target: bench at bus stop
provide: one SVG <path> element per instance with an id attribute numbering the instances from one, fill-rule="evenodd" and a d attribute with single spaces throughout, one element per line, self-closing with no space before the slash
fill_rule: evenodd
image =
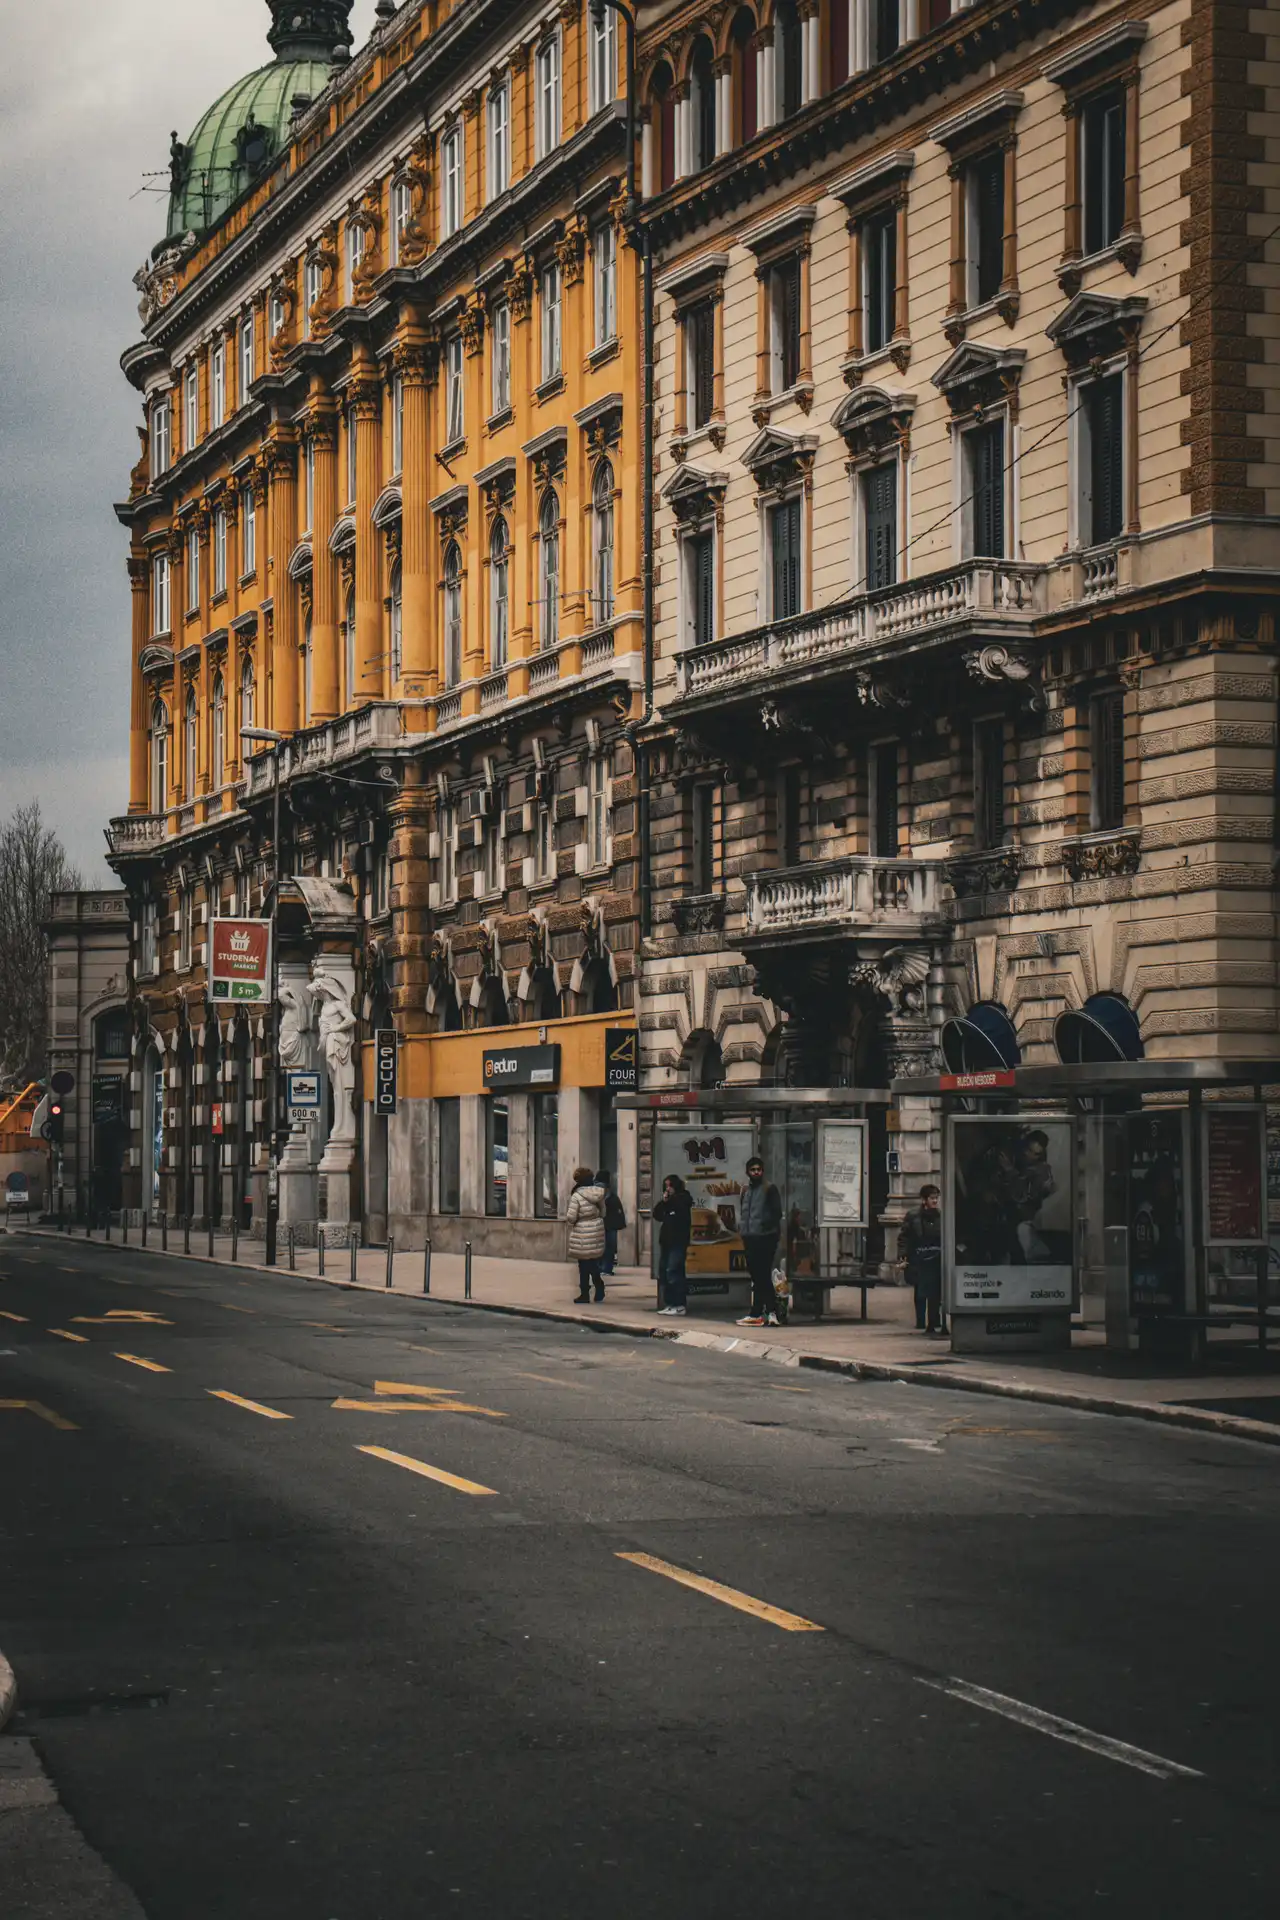
<path id="1" fill-rule="evenodd" d="M 793 1308 L 807 1311 L 815 1321 L 822 1319 L 830 1304 L 830 1295 L 836 1287 L 858 1288 L 860 1294 L 860 1320 L 864 1322 L 868 1319 L 867 1298 L 868 1290 L 881 1284 L 876 1273 L 844 1274 L 794 1276 L 791 1280 L 791 1303 Z"/>

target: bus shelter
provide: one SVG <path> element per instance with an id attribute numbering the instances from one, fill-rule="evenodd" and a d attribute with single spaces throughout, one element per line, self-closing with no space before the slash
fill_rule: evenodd
<path id="1" fill-rule="evenodd" d="M 866 1287 L 875 1284 L 883 1254 L 883 1228 L 878 1224 L 888 1189 L 887 1122 L 893 1096 L 886 1089 L 725 1086 L 715 1088 L 620 1095 L 617 1107 L 635 1110 L 650 1144 L 651 1193 L 656 1201 L 668 1173 L 679 1173 L 693 1200 L 693 1233 L 686 1264 L 691 1296 L 745 1296 L 749 1285 L 738 1219 L 748 1160 L 757 1153 L 765 1163 L 765 1178 L 778 1187 L 784 1216 L 777 1263 L 785 1268 L 794 1304 L 820 1314 L 833 1286 L 854 1286 L 862 1290 L 862 1314 L 866 1314 Z M 657 1275 L 657 1233 L 651 1236 L 651 1269 Z"/>
<path id="2" fill-rule="evenodd" d="M 1214 1329 L 1251 1327 L 1263 1349 L 1277 1313 L 1271 1305 L 1273 1252 L 1269 1202 L 1280 1201 L 1280 1132 L 1269 1133 L 1265 1092 L 1280 1085 L 1278 1061 L 1140 1059 L 1023 1066 L 897 1082 L 896 1092 L 937 1095 L 942 1105 L 944 1290 L 956 1352 L 1046 1350 L 1070 1345 L 1072 1322 L 1105 1326 L 1107 1347 L 1202 1360 Z"/>

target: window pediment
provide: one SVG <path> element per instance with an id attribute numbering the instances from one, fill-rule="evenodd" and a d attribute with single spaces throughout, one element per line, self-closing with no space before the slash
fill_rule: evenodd
<path id="1" fill-rule="evenodd" d="M 1070 366 L 1077 367 L 1124 352 L 1136 338 L 1148 305 L 1145 297 L 1137 296 L 1121 299 L 1097 293 L 1080 291 L 1074 296 L 1065 308 L 1045 329 L 1046 335 L 1063 353 Z"/>
<path id="2" fill-rule="evenodd" d="M 1027 351 L 1020 348 L 995 349 L 976 342 L 963 341 L 932 377 L 932 383 L 947 400 L 953 414 L 962 414 L 1001 404 L 1017 390 Z"/>
<path id="3" fill-rule="evenodd" d="M 905 441 L 916 402 L 915 394 L 890 392 L 875 385 L 857 389 L 840 403 L 832 417 L 831 424 L 844 438 L 851 454 L 860 457 L 885 451 Z"/>
<path id="4" fill-rule="evenodd" d="M 680 520 L 704 518 L 723 497 L 729 482 L 729 474 L 718 471 L 706 471 L 682 464 L 660 490 L 660 496 Z"/>
<path id="5" fill-rule="evenodd" d="M 860 212 L 867 203 L 893 188 L 902 186 L 913 171 L 915 155 L 912 149 L 902 148 L 890 152 L 838 179 L 828 190 L 831 196 L 843 203 L 851 213 Z"/>
<path id="6" fill-rule="evenodd" d="M 402 491 L 400 487 L 389 484 L 382 492 L 375 503 L 371 517 L 373 526 L 380 531 L 398 522 L 402 516 Z"/>
<path id="7" fill-rule="evenodd" d="M 354 548 L 356 540 L 356 527 L 354 518 L 350 515 L 344 515 L 336 521 L 328 542 L 328 548 L 331 555 L 336 556 Z"/>
<path id="8" fill-rule="evenodd" d="M 741 244 L 763 261 L 781 252 L 807 242 L 810 230 L 815 223 L 817 210 L 815 203 L 805 202 L 786 209 L 754 225 L 741 235 Z"/>
<path id="9" fill-rule="evenodd" d="M 139 658 L 139 667 L 142 674 L 171 673 L 174 662 L 173 648 L 153 643 L 142 649 Z"/>
<path id="10" fill-rule="evenodd" d="M 1144 20 L 1127 20 L 1118 23 L 1080 43 L 1045 63 L 1042 72 L 1046 80 L 1069 91 L 1094 77 L 1100 70 L 1117 68 L 1133 57 L 1148 34 L 1148 23 Z"/>
<path id="11" fill-rule="evenodd" d="M 731 258 L 727 252 L 710 252 L 701 254 L 663 274 L 656 282 L 656 292 L 670 296 L 680 306 L 703 294 L 714 292 L 721 286 Z"/>
<path id="12" fill-rule="evenodd" d="M 297 545 L 290 557 L 288 565 L 288 573 L 290 580 L 297 582 L 311 576 L 313 563 L 313 549 L 311 540 L 304 540 Z"/>
<path id="13" fill-rule="evenodd" d="M 769 490 L 801 478 L 810 471 L 818 444 L 817 435 L 789 435 L 771 426 L 765 426 L 755 436 L 741 455 L 741 462 L 753 475 L 761 490 Z"/>
<path id="14" fill-rule="evenodd" d="M 1024 95 L 1017 90 L 1003 89 L 937 123 L 929 129 L 928 137 L 954 154 L 963 153 L 996 137 L 1005 130 L 1023 108 Z"/>

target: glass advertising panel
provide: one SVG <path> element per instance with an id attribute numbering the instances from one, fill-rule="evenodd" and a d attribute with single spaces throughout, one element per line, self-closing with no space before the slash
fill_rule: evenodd
<path id="1" fill-rule="evenodd" d="M 1186 1210 L 1186 1111 L 1168 1110 L 1129 1116 L 1128 1225 L 1131 1312 L 1181 1312 L 1186 1304 L 1189 1249 Z"/>
<path id="2" fill-rule="evenodd" d="M 946 1265 L 950 1278 L 950 1305 L 954 1311 L 987 1312 L 1013 1308 L 1023 1311 L 1064 1311 L 1074 1304 L 1073 1122 L 1068 1118 L 955 1115 L 948 1120 L 948 1198 L 944 1219 Z"/>
<path id="3" fill-rule="evenodd" d="M 1261 1105 L 1211 1105 L 1202 1109 L 1202 1155 L 1205 1201 L 1205 1240 L 1208 1245 L 1256 1246 L 1266 1239 L 1266 1147 L 1264 1114 Z"/>
<path id="4" fill-rule="evenodd" d="M 710 1123 L 704 1126 L 658 1125 L 655 1141 L 654 1195 L 659 1196 L 667 1174 L 679 1174 L 692 1198 L 692 1237 L 685 1263 L 691 1293 L 724 1291 L 730 1278 L 746 1277 L 745 1255 L 738 1227 L 739 1198 L 746 1184 L 746 1165 L 754 1146 L 754 1130 L 750 1124 Z M 657 1231 L 653 1235 L 656 1258 Z"/>

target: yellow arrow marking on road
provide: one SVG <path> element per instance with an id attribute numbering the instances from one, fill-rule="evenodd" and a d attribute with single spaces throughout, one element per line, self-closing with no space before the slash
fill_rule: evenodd
<path id="1" fill-rule="evenodd" d="M 49 1332 L 53 1335 L 72 1342 L 81 1343 L 88 1343 L 88 1337 L 59 1328 L 50 1328 Z"/>
<path id="2" fill-rule="evenodd" d="M 42 1404 L 31 1400 L 0 1399 L 0 1410 L 27 1411 L 60 1430 L 71 1431 L 79 1430 L 76 1425 Z"/>
<path id="3" fill-rule="evenodd" d="M 332 1403 L 332 1410 L 360 1411 L 381 1414 L 406 1412 L 425 1413 L 447 1412 L 479 1414 L 489 1417 L 502 1418 L 506 1415 L 490 1409 L 461 1402 L 428 1401 L 419 1399 L 403 1400 L 388 1398 L 369 1400 L 339 1398 Z"/>
<path id="4" fill-rule="evenodd" d="M 144 1357 L 122 1352 L 117 1352 L 114 1357 L 120 1360 L 157 1373 L 170 1373 L 172 1369 Z"/>
<path id="5" fill-rule="evenodd" d="M 457 1399 L 459 1389 L 446 1389 L 411 1383 L 374 1380 L 375 1393 L 382 1395 L 409 1396 L 440 1404 L 447 1410 L 451 1407 L 455 1410 L 486 1413 L 494 1417 L 506 1417 L 487 1408 L 466 1405 Z"/>
<path id="6" fill-rule="evenodd" d="M 130 1309 L 109 1310 L 105 1316 L 72 1316 L 72 1325 L 90 1324 L 109 1325 L 124 1322 L 131 1323 L 170 1326 L 174 1324 L 171 1320 L 149 1311 Z"/>

